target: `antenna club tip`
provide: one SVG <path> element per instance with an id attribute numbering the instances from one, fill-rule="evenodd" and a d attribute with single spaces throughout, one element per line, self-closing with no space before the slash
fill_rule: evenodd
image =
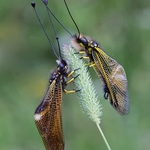
<path id="1" fill-rule="evenodd" d="M 58 38 L 60 37 L 56 36 L 56 40 L 60 39 Z"/>
<path id="2" fill-rule="evenodd" d="M 42 0 L 45 5 L 48 5 L 48 0 Z"/>
<path id="3" fill-rule="evenodd" d="M 31 5 L 34 9 L 36 4 L 35 2 L 31 2 Z"/>

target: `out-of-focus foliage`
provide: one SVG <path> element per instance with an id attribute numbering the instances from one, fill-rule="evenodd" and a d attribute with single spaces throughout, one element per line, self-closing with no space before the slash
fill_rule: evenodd
<path id="1" fill-rule="evenodd" d="M 110 105 L 108 101 L 102 100 L 103 109 L 103 113 L 101 126 L 109 143 L 113 150 L 149 150 L 150 145 L 149 141 L 150 137 L 150 91 L 150 31 L 150 2 L 145 0 L 138 0 L 134 1 L 128 0 L 75 0 L 67 0 L 68 4 L 74 18 L 83 34 L 89 35 L 101 43 L 102 46 L 107 54 L 118 61 L 125 68 L 128 80 L 131 108 L 130 113 L 126 116 L 120 116 Z M 29 0 L 23 1 L 16 0 L 10 1 L 1 0 L 0 3 L 0 112 L 1 116 L 0 127 L 0 150 L 44 150 L 43 144 L 34 123 L 33 117 L 34 111 L 42 98 L 46 89 L 50 72 L 56 65 L 55 61 L 56 59 L 42 30 L 39 24 L 32 8 Z M 92 150 L 107 149 L 96 127 L 82 112 L 75 94 L 70 95 L 63 95 L 63 122 L 66 150 Z M 53 11 L 63 24 L 73 33 L 77 33 L 76 29 L 68 15 L 63 0 L 50 0 L 49 5 Z M 53 43 L 56 43 L 48 18 L 46 10 L 43 4 L 40 0 L 36 0 L 37 6 L 37 10 L 44 25 Z M 62 43 L 68 43 L 69 36 L 55 21 L 58 34 Z M 95 83 L 101 98 L 103 97 L 99 80 L 94 71 L 90 69 Z M 53 45 L 57 48 L 57 44 Z"/>

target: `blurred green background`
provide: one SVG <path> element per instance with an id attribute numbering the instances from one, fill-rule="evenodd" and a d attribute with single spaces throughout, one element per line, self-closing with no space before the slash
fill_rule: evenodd
<path id="1" fill-rule="evenodd" d="M 101 43 L 102 46 L 107 54 L 118 61 L 125 68 L 128 80 L 130 101 L 131 106 L 130 113 L 126 116 L 120 116 L 110 105 L 108 101 L 104 100 L 99 80 L 94 71 L 90 69 L 94 81 L 100 95 L 103 108 L 103 113 L 101 126 L 110 145 L 113 150 L 150 150 L 150 100 L 150 23 L 150 1 L 142 0 L 93 0 L 67 0 L 71 12 L 81 31 L 85 35 L 89 35 Z M 35 109 L 41 101 L 47 87 L 50 71 L 56 67 L 56 59 L 42 30 L 38 22 L 34 12 L 30 4 L 31 0 L 21 1 L 17 0 L 9 1 L 0 0 L 0 5 L 0 116 L 0 150 L 44 150 L 44 146 L 35 126 L 33 117 Z M 82 112 L 75 94 L 69 95 L 63 94 L 63 124 L 65 139 L 65 150 L 107 150 L 106 146 L 94 123 Z M 77 32 L 68 14 L 64 5 L 63 0 L 50 0 L 49 5 L 55 14 L 60 20 L 73 34 Z M 40 0 L 36 0 L 38 13 L 53 43 L 56 43 L 48 18 L 46 10 L 43 4 Z M 55 24 L 61 43 L 69 43 L 70 36 L 57 23 Z"/>

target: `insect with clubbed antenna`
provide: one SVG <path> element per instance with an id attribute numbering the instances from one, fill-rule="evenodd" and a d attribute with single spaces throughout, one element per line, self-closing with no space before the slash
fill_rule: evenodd
<path id="1" fill-rule="evenodd" d="M 97 42 L 88 37 L 81 35 L 80 31 L 75 21 L 72 16 L 68 6 L 66 2 L 66 0 L 64 0 L 64 2 L 70 17 L 72 20 L 78 32 L 78 35 L 72 35 L 56 17 L 46 4 L 47 11 L 52 14 L 52 15 L 58 22 L 71 36 L 71 44 L 78 52 L 76 53 L 82 54 L 86 54 L 80 57 L 89 60 L 89 63 L 87 64 L 89 67 L 93 67 L 101 81 L 103 86 L 104 96 L 105 99 L 109 99 L 111 105 L 117 110 L 120 115 L 125 115 L 129 113 L 130 105 L 129 103 L 128 86 L 126 74 L 123 67 L 115 60 L 109 56 L 105 53 Z M 43 2 L 47 1 L 48 0 L 43 0 Z"/>
<path id="2" fill-rule="evenodd" d="M 74 77 L 72 77 L 72 75 L 77 69 L 73 71 L 70 71 L 67 63 L 65 59 L 62 58 L 59 45 L 58 37 L 56 36 L 56 32 L 54 27 L 52 21 L 50 20 L 58 43 L 60 58 L 56 61 L 58 66 L 57 67 L 52 73 L 49 80 L 49 84 L 45 95 L 38 107 L 36 108 L 34 116 L 35 123 L 41 136 L 46 149 L 47 150 L 64 150 L 64 142 L 62 124 L 61 108 L 62 104 L 62 92 L 63 90 L 66 94 L 71 93 L 77 92 L 80 90 L 71 90 L 69 91 L 65 89 L 65 86 L 72 82 L 78 75 Z M 40 20 L 35 8 L 35 4 L 33 1 L 31 4 L 34 9 L 35 13 L 46 36 L 49 42 L 56 57 L 58 58 L 58 56 L 57 56 L 54 48 Z M 70 78 L 71 79 L 67 81 L 66 78 Z"/>

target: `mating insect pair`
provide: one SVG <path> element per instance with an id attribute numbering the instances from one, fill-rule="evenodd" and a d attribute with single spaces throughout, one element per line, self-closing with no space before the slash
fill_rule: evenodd
<path id="1" fill-rule="evenodd" d="M 77 25 L 72 17 L 65 0 L 64 1 L 67 9 L 69 13 L 71 18 L 78 30 L 78 35 L 72 36 L 71 41 L 73 47 L 78 50 L 78 53 L 82 54 L 86 54 L 86 56 L 82 56 L 83 59 L 89 58 L 89 67 L 93 67 L 101 80 L 103 84 L 104 98 L 110 100 L 110 104 L 122 115 L 128 114 L 129 110 L 129 100 L 127 86 L 127 80 L 125 72 L 122 66 L 113 59 L 103 52 L 98 43 L 92 40 L 81 35 Z M 53 72 L 50 78 L 49 82 L 50 84 L 46 93 L 41 103 L 38 107 L 35 112 L 35 122 L 39 131 L 41 135 L 45 146 L 47 150 L 53 150 L 57 149 L 64 150 L 64 143 L 62 130 L 61 111 L 62 95 L 62 91 L 67 92 L 64 87 L 75 79 L 73 78 L 67 82 L 65 77 L 71 77 L 73 72 L 69 73 L 68 69 L 68 65 L 64 59 L 57 60 L 58 65 L 57 69 Z M 53 14 L 47 5 L 47 0 L 43 0 L 44 4 L 45 4 L 47 9 L 62 26 L 64 29 L 64 27 Z M 32 3 L 32 6 L 35 7 L 34 3 Z M 75 92 L 73 89 L 70 93 Z M 42 24 L 41 25 L 43 28 Z"/>
<path id="2" fill-rule="evenodd" d="M 95 41 L 87 37 L 81 35 L 78 27 L 71 14 L 68 6 L 66 2 L 66 0 L 64 0 L 65 5 L 70 16 L 78 32 L 78 35 L 74 35 L 74 36 L 65 28 L 47 6 L 47 9 L 53 16 L 58 22 L 71 36 L 71 46 L 77 50 L 79 54 L 84 54 L 86 55 L 81 57 L 84 59 L 89 59 L 88 67 L 93 67 L 101 81 L 103 85 L 104 97 L 105 99 L 109 99 L 111 105 L 117 110 L 120 115 L 125 115 L 129 113 L 130 106 L 129 104 L 128 87 L 126 75 L 123 67 L 116 61 L 107 55 L 101 48 L 99 44 Z"/>

